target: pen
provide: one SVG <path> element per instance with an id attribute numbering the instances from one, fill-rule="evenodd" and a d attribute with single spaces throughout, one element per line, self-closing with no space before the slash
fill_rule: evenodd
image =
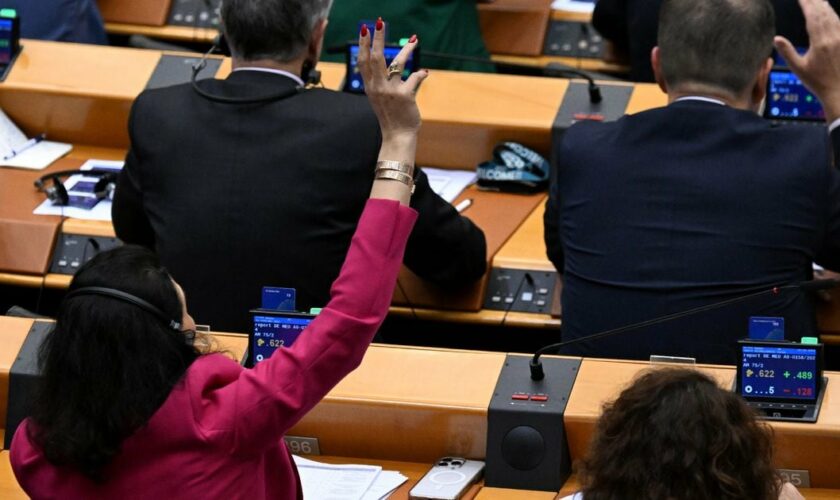
<path id="1" fill-rule="evenodd" d="M 471 206 L 473 202 L 473 199 L 464 199 L 455 206 L 455 208 L 458 213 L 462 213 L 463 212 Z"/>
<path id="2" fill-rule="evenodd" d="M 11 149 L 11 153 L 3 158 L 4 161 L 9 160 L 36 145 L 42 141 L 46 138 L 46 134 L 43 133 L 39 135 L 30 139 L 23 144 L 17 149 Z"/>

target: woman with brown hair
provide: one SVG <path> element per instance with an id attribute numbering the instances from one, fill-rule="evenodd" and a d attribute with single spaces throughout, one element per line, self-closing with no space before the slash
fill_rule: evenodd
<path id="1" fill-rule="evenodd" d="M 795 500 L 803 498 L 791 484 L 783 482 L 774 468 L 772 435 L 769 427 L 756 421 L 755 415 L 736 394 L 722 389 L 708 376 L 696 370 L 665 368 L 645 372 L 613 402 L 606 404 L 588 453 L 578 470 L 582 491 L 563 500 L 649 499 L 720 500 Z"/>

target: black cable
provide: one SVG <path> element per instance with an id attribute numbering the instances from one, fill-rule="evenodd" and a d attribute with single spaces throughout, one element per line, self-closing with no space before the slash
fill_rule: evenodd
<path id="1" fill-rule="evenodd" d="M 504 327 L 509 313 L 520 295 L 521 290 L 526 281 L 533 287 L 534 285 L 534 280 L 530 273 L 526 271 L 523 276 L 515 292 L 513 297 L 513 301 L 508 304 L 506 308 L 501 322 L 499 327 Z"/>
<path id="2" fill-rule="evenodd" d="M 419 321 L 415 308 L 413 304 L 398 278 L 397 278 L 396 282 L 397 286 L 405 299 L 406 303 L 410 309 L 412 316 L 415 321 Z"/>
<path id="3" fill-rule="evenodd" d="M 539 349 L 535 352 L 530 364 L 531 376 L 532 380 L 542 380 L 545 376 L 539 359 L 541 355 L 576 343 L 598 339 L 614 335 L 631 330 L 643 328 L 663 323 L 691 315 L 716 309 L 768 294 L 778 295 L 784 291 L 795 290 L 800 290 L 808 286 L 803 283 L 798 284 L 778 286 L 719 302 L 698 307 L 656 318 L 600 332 L 590 335 L 549 345 Z"/>
<path id="4" fill-rule="evenodd" d="M 587 81 L 590 98 L 590 102 L 594 104 L 602 102 L 602 96 L 599 87 L 591 76 L 585 72 L 577 69 L 564 68 L 550 65 L 546 66 L 538 66 L 500 61 L 496 61 L 481 57 L 461 55 L 424 51 L 423 56 L 428 57 L 468 62 L 473 62 L 497 65 L 530 70 L 538 69 L 546 76 L 551 76 L 569 78 L 580 78 Z"/>

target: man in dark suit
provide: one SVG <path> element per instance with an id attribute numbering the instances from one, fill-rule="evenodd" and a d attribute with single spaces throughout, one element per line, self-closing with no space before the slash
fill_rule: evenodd
<path id="1" fill-rule="evenodd" d="M 116 233 L 123 241 L 152 247 L 179 282 L 192 293 L 188 299 L 197 320 L 219 330 L 246 332 L 250 327 L 247 310 L 260 305 L 263 285 L 297 288 L 298 310 L 325 305 L 330 285 L 337 275 L 369 192 L 381 139 L 378 124 L 366 98 L 319 88 L 305 89 L 303 80 L 320 53 L 330 2 L 326 0 L 224 0 L 221 14 L 233 57 L 233 73 L 225 80 L 200 81 L 201 95 L 188 84 L 141 93 L 134 105 L 130 120 L 131 147 L 117 187 L 112 214 Z M 483 232 L 432 191 L 423 172 L 416 175 L 412 206 L 420 213 L 405 255 L 405 264 L 423 278 L 445 286 L 460 286 L 484 274 L 486 247 Z M 263 102 L 245 103 L 240 101 L 263 98 Z"/>
<path id="2" fill-rule="evenodd" d="M 545 220 L 548 255 L 563 275 L 563 340 L 568 340 L 804 280 L 812 277 L 812 262 L 840 270 L 840 175 L 831 160 L 832 141 L 836 157 L 840 146 L 840 19 L 823 0 L 802 0 L 814 46 L 804 57 L 798 56 L 789 41 L 777 37 L 775 44 L 807 85 L 823 102 L 830 128 L 802 125 L 775 126 L 758 115 L 772 61 L 773 13 L 769 0 L 664 0 L 658 46 L 651 57 L 658 84 L 669 96 L 670 105 L 625 117 L 613 123 L 580 123 L 568 129 L 557 149 L 556 164 Z M 643 359 L 652 354 L 696 357 L 701 362 L 731 362 L 735 339 L 747 337 L 749 316 L 785 317 L 787 338 L 816 334 L 813 298 L 798 290 L 784 291 L 656 326 L 570 346 L 569 354 Z"/>
<path id="3" fill-rule="evenodd" d="M 662 0 L 598 0 L 593 13 L 593 25 L 612 45 L 618 59 L 627 62 L 630 66 L 630 77 L 632 81 L 654 82 L 654 75 L 650 60 L 651 51 L 657 44 L 657 28 Z M 789 39 L 795 46 L 806 47 L 809 43 L 802 12 L 796 0 L 771 0 L 775 11 L 776 21 L 776 33 Z M 840 13 L 840 0 L 828 0 L 834 9 Z"/>
<path id="4" fill-rule="evenodd" d="M 4 8 L 12 8 L 16 10 L 21 20 L 21 37 L 28 38 L 67 42 L 97 44 L 106 45 L 108 41 L 102 18 L 95 0 L 4 0 L 0 5 Z"/>

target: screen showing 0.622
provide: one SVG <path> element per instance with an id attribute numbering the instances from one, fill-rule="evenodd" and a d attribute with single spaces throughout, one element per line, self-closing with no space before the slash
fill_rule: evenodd
<path id="1" fill-rule="evenodd" d="M 0 18 L 0 64 L 4 65 L 10 63 L 13 55 L 12 53 L 13 47 L 12 48 L 13 40 L 13 20 Z"/>
<path id="2" fill-rule="evenodd" d="M 278 347 L 290 347 L 312 320 L 312 318 L 260 315 L 254 315 L 253 320 L 254 335 L 252 348 L 254 364 L 269 358 Z"/>
<path id="3" fill-rule="evenodd" d="M 766 398 L 812 400 L 816 398 L 817 380 L 817 349 L 812 348 L 743 345 L 742 349 L 741 364 L 741 395 L 746 398 Z"/>
<path id="4" fill-rule="evenodd" d="M 769 78 L 767 101 L 767 117 L 772 118 L 814 121 L 821 121 L 825 119 L 825 112 L 820 102 L 804 85 L 794 73 L 787 71 L 772 71 Z"/>

